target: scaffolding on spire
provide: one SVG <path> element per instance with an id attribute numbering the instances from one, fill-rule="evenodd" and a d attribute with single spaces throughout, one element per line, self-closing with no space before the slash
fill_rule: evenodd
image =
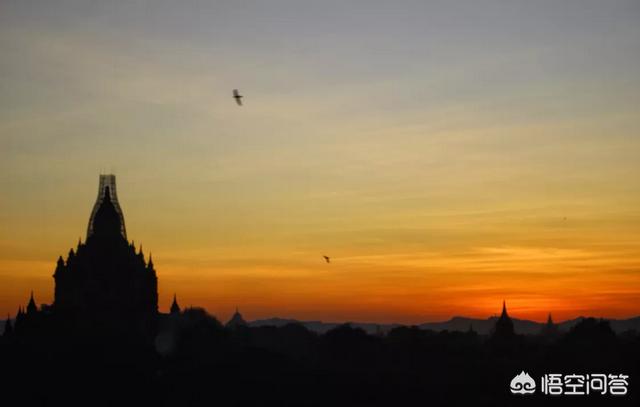
<path id="1" fill-rule="evenodd" d="M 97 199 L 92 211 L 89 222 L 87 232 L 87 240 L 94 232 L 94 223 L 95 217 L 105 198 L 107 189 L 108 187 L 110 200 L 116 211 L 120 219 L 120 231 L 123 237 L 126 239 L 126 232 L 123 213 L 119 204 L 117 196 L 116 183 L 115 175 L 111 174 L 101 174 L 99 177 L 99 187 Z"/>

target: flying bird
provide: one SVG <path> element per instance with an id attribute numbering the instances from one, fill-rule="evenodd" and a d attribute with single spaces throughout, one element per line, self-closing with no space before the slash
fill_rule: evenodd
<path id="1" fill-rule="evenodd" d="M 242 100 L 243 96 L 238 93 L 240 92 L 236 89 L 234 89 L 233 92 L 233 97 L 238 105 L 238 106 L 242 106 Z"/>
<path id="2" fill-rule="evenodd" d="M 323 255 L 324 260 L 325 258 L 326 263 L 330 263 L 330 257 L 329 257 L 325 255 Z"/>

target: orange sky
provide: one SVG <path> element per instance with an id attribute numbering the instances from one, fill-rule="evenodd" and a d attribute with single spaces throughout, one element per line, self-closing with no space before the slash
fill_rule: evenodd
<path id="1" fill-rule="evenodd" d="M 356 2 L 275 0 L 269 7 L 249 0 L 240 7 L 221 2 L 162 2 L 85 3 L 7 2 L 0 7 L 0 315 L 15 312 L 33 289 L 39 302 L 52 301 L 54 261 L 84 236 L 100 173 L 115 172 L 129 237 L 152 252 L 160 281 L 160 307 L 165 311 L 175 291 L 182 305 L 200 305 L 225 321 L 237 304 L 248 320 L 274 316 L 335 321 L 348 320 L 417 323 L 463 315 L 483 318 L 498 313 L 505 298 L 512 316 L 543 321 L 551 311 L 557 321 L 582 315 L 625 317 L 640 315 L 640 100 L 640 41 L 639 8 L 627 2 L 572 1 L 539 5 L 524 3 L 507 7 L 501 1 L 433 2 L 367 2 L 366 13 Z M 230 96 L 235 87 L 245 94 L 245 106 L 238 108 Z M 333 257 L 332 264 L 323 263 L 323 254 Z M 244 21 L 241 32 L 233 21 Z"/>
<path id="2" fill-rule="evenodd" d="M 455 315 L 486 317 L 499 312 L 502 298 L 506 299 L 511 313 L 514 317 L 544 320 L 549 311 L 559 320 L 585 315 L 624 317 L 636 315 L 639 302 L 638 247 L 633 238 L 639 224 L 612 215 L 596 221 L 578 208 L 568 211 L 567 219 L 545 215 L 544 209 L 495 213 L 454 213 L 419 217 L 410 213 L 397 213 L 388 224 L 361 230 L 345 227 L 338 230 L 327 230 L 318 222 L 310 222 L 299 235 L 282 225 L 246 223 L 243 230 L 223 227 L 224 216 L 203 217 L 198 227 L 185 212 L 182 222 L 152 221 L 163 218 L 151 200 L 133 205 L 126 199 L 133 187 L 124 179 L 119 179 L 119 195 L 125 214 L 129 237 L 142 244 L 146 254 L 152 251 L 159 278 L 160 308 L 166 310 L 175 291 L 182 306 L 200 305 L 225 320 L 237 304 L 249 320 L 274 316 L 340 321 L 348 320 L 414 323 L 445 319 Z M 79 213 L 68 219 L 42 221 L 39 230 L 17 233 L 20 238 L 3 245 L 3 258 L 0 262 L 2 299 L 0 306 L 4 312 L 13 312 L 19 303 L 25 304 L 30 289 L 34 289 L 38 302 L 51 302 L 53 290 L 52 274 L 57 255 L 68 251 L 69 244 L 55 245 L 56 241 L 74 242 L 74 228 L 82 237 L 92 202 L 87 204 L 84 217 Z M 321 257 L 325 252 L 333 257 L 331 264 L 326 264 Z M 96 189 L 95 180 L 86 189 Z M 33 245 L 22 243 L 34 238 Z"/>

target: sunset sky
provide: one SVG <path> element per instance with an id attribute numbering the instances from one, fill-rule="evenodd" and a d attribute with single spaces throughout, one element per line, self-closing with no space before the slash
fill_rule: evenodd
<path id="1" fill-rule="evenodd" d="M 166 312 L 175 291 L 182 306 L 201 306 L 225 321 L 236 306 L 250 320 L 274 316 L 332 321 L 426 322 L 461 315 L 486 318 L 499 312 L 504 298 L 513 317 L 543 320 L 550 311 L 557 321 L 583 315 L 619 318 L 640 315 L 640 4 L 637 0 L 459 1 L 237 0 L 43 1 L 1 0 L 0 5 L 0 319 L 26 303 L 33 288 L 37 302 L 52 302 L 54 262 L 85 236 L 101 173 L 115 173 L 129 239 L 152 253 L 159 279 L 160 309 Z M 236 106 L 230 94 L 237 87 L 245 96 L 245 107 Z"/>

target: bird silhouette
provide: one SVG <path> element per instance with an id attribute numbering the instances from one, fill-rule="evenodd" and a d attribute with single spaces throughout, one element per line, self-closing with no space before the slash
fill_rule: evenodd
<path id="1" fill-rule="evenodd" d="M 325 255 L 323 255 L 324 260 L 325 258 L 326 263 L 330 263 L 330 257 L 329 257 Z"/>
<path id="2" fill-rule="evenodd" d="M 240 92 L 236 89 L 234 89 L 233 92 L 233 97 L 238 105 L 238 106 L 242 106 L 242 100 L 243 96 L 238 93 Z"/>

